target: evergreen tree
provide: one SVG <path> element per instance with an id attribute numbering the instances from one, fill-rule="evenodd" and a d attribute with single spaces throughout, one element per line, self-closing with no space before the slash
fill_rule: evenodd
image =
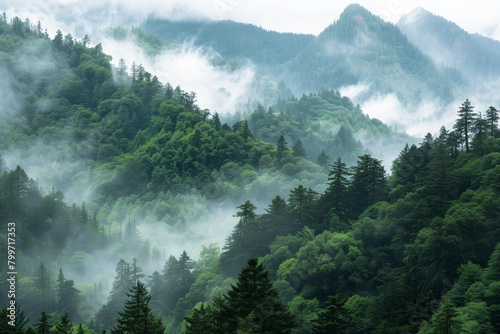
<path id="1" fill-rule="evenodd" d="M 63 50 L 63 35 L 61 31 L 61 30 L 57 29 L 56 34 L 52 42 L 53 46 L 56 50 L 61 51 Z"/>
<path id="2" fill-rule="evenodd" d="M 35 281 L 36 286 L 42 293 L 42 308 L 45 310 L 52 309 L 53 305 L 53 298 L 54 300 L 53 292 L 51 284 L 51 277 L 50 273 L 43 263 L 41 263 L 38 270 L 38 276 Z"/>
<path id="3" fill-rule="evenodd" d="M 333 297 L 329 295 L 326 305 L 326 309 L 322 310 L 319 314 L 317 319 L 313 321 L 314 324 L 312 334 L 329 334 L 346 333 L 347 329 L 351 322 L 351 318 L 349 312 L 345 307 L 346 299 L 339 301 L 337 296 Z"/>
<path id="4" fill-rule="evenodd" d="M 297 140 L 295 144 L 294 144 L 292 148 L 295 157 L 306 157 L 306 152 L 304 148 L 301 140 Z"/>
<path id="5" fill-rule="evenodd" d="M 51 317 L 52 316 L 47 315 L 46 311 L 42 311 L 41 313 L 41 317 L 36 325 L 35 324 L 36 332 L 38 334 L 50 334 L 50 330 L 52 326 L 49 322 L 48 322 Z"/>
<path id="6" fill-rule="evenodd" d="M 55 333 L 58 334 L 70 334 L 73 332 L 73 328 L 71 320 L 68 314 L 68 312 L 66 312 L 61 318 L 55 327 Z"/>
<path id="7" fill-rule="evenodd" d="M 278 163 L 279 166 L 281 166 L 281 160 L 284 156 L 285 155 L 284 152 L 288 150 L 287 143 L 283 135 L 281 135 L 278 140 L 277 143 L 277 149 L 276 156 Z"/>
<path id="8" fill-rule="evenodd" d="M 358 156 L 357 166 L 352 167 L 352 179 L 350 192 L 355 216 L 361 214 L 364 210 L 378 201 L 385 199 L 387 194 L 387 182 L 385 174 L 385 170 L 380 160 L 375 159 L 368 155 Z"/>
<path id="9" fill-rule="evenodd" d="M 191 316 L 185 317 L 186 323 L 186 334 L 204 334 L 213 333 L 211 326 L 212 320 L 210 316 L 209 311 L 202 303 L 200 308 L 193 308 Z"/>
<path id="10" fill-rule="evenodd" d="M 163 334 L 165 328 L 160 319 L 156 319 L 153 315 L 151 310 L 148 304 L 151 298 L 148 292 L 144 286 L 139 280 L 136 285 L 132 287 L 127 295 L 128 299 L 125 301 L 123 311 L 119 312 L 117 323 L 111 331 L 112 334 Z"/>
<path id="11" fill-rule="evenodd" d="M 319 165 L 326 168 L 328 166 L 330 159 L 330 158 L 323 150 L 317 158 L 317 161 L 318 165 Z"/>
<path id="12" fill-rule="evenodd" d="M 237 212 L 235 216 L 237 217 L 241 217 L 241 219 L 243 223 L 244 224 L 248 223 L 250 220 L 254 220 L 256 217 L 255 210 L 257 209 L 254 204 L 252 204 L 248 199 L 245 203 L 237 207 L 237 208 L 242 210 Z"/>
<path id="13" fill-rule="evenodd" d="M 212 122 L 214 127 L 216 131 L 220 131 L 222 126 L 221 123 L 219 115 L 216 111 L 214 115 L 212 118 Z"/>
<path id="14" fill-rule="evenodd" d="M 487 123 L 487 127 L 490 132 L 490 136 L 495 137 L 497 136 L 498 132 L 498 125 L 499 117 L 498 112 L 496 108 L 492 106 L 491 105 L 487 111 L 486 110 L 486 115 L 485 119 Z"/>
<path id="15" fill-rule="evenodd" d="M 328 176 L 328 187 L 325 194 L 325 198 L 327 202 L 328 207 L 333 208 L 336 214 L 342 219 L 347 219 L 347 198 L 349 183 L 348 176 L 349 178 L 349 171 L 346 166 L 346 164 L 342 162 L 341 158 L 339 157 L 334 164 L 333 164 Z"/>
<path id="16" fill-rule="evenodd" d="M 288 201 L 289 201 L 289 213 L 293 220 L 294 224 L 291 228 L 291 232 L 289 233 L 294 233 L 301 229 L 305 226 L 311 223 L 313 217 L 313 213 L 314 209 L 313 204 L 318 194 L 310 188 L 308 189 L 300 185 L 292 190 L 291 190 Z"/>
<path id="17" fill-rule="evenodd" d="M 72 314 L 75 309 L 74 300 L 80 291 L 74 287 L 74 280 L 66 280 L 62 271 L 61 267 L 60 270 L 57 282 L 58 304 L 60 310 L 65 310 Z"/>
<path id="18" fill-rule="evenodd" d="M 430 161 L 427 166 L 428 172 L 424 179 L 425 179 L 425 183 L 428 187 L 428 196 L 427 198 L 430 204 L 431 216 L 439 215 L 440 216 L 444 216 L 448 201 L 449 201 L 453 187 L 451 172 L 453 161 L 442 135 L 436 140 L 436 144 L 430 156 Z M 444 133 L 443 127 L 441 130 L 442 134 Z"/>
<path id="19" fill-rule="evenodd" d="M 224 308 L 227 324 L 229 328 L 229 332 L 276 333 L 291 333 L 292 329 L 296 326 L 294 318 L 286 306 L 282 304 L 277 290 L 273 288 L 267 272 L 258 262 L 257 258 L 252 258 L 247 261 L 247 266 L 242 269 L 239 275 L 237 284 L 230 289 L 227 294 L 227 304 Z"/>
<path id="20" fill-rule="evenodd" d="M 138 260 L 135 258 L 133 258 L 132 263 L 132 264 L 130 267 L 130 277 L 131 281 L 135 284 L 139 279 L 145 277 L 145 275 L 141 273 L 144 271 L 137 265 Z"/>
<path id="21" fill-rule="evenodd" d="M 266 214 L 262 215 L 262 220 L 265 225 L 265 231 L 264 235 L 269 234 L 269 239 L 273 240 L 276 235 L 286 235 L 290 232 L 289 226 L 289 222 L 290 218 L 288 214 L 288 208 L 284 199 L 278 195 L 270 201 L 272 202 L 266 210 Z"/>
<path id="22" fill-rule="evenodd" d="M 487 131 L 488 129 L 488 121 L 482 117 L 480 112 L 478 116 L 474 121 L 472 125 L 472 130 L 475 134 L 472 144 L 474 150 L 479 156 L 483 156 L 485 152 L 484 144 L 488 135 Z"/>
<path id="23" fill-rule="evenodd" d="M 459 117 L 454 125 L 454 129 L 459 133 L 465 144 L 466 152 L 469 153 L 470 151 L 469 140 L 469 136 L 471 132 L 476 114 L 473 112 L 474 106 L 472 106 L 470 101 L 467 98 L 462 104 L 462 105 L 458 112 Z"/>
<path id="24" fill-rule="evenodd" d="M 439 308 L 435 315 L 432 318 L 432 333 L 441 334 L 446 334 L 459 333 L 461 325 L 460 321 L 457 318 L 459 314 L 455 305 L 449 302 L 445 301 L 441 303 Z"/>

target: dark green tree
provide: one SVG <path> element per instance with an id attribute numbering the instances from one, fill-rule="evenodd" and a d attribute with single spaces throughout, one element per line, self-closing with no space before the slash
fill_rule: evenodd
<path id="1" fill-rule="evenodd" d="M 301 140 L 300 139 L 296 141 L 297 142 L 293 145 L 292 149 L 294 153 L 294 156 L 299 157 L 306 157 L 306 152 L 304 148 Z"/>
<path id="2" fill-rule="evenodd" d="M 330 157 L 326 154 L 324 150 L 323 150 L 317 158 L 317 164 L 325 168 L 328 167 L 330 159 Z"/>
<path id="3" fill-rule="evenodd" d="M 481 113 L 479 113 L 478 117 L 474 120 L 472 126 L 472 130 L 475 134 L 473 139 L 472 144 L 474 150 L 479 156 L 483 156 L 485 152 L 485 145 L 486 139 L 488 135 L 488 120 L 482 117 Z"/>
<path id="4" fill-rule="evenodd" d="M 462 105 L 458 112 L 459 117 L 456 121 L 454 128 L 460 135 L 463 143 L 465 143 L 466 152 L 469 153 L 470 151 L 469 141 L 470 135 L 473 125 L 476 114 L 473 112 L 474 106 L 472 106 L 470 101 L 467 98 L 462 104 Z"/>
<path id="5" fill-rule="evenodd" d="M 492 106 L 490 106 L 486 113 L 485 119 L 487 123 L 487 127 L 490 133 L 489 135 L 495 137 L 498 133 L 498 125 L 499 117 L 498 112 L 496 108 Z"/>
<path id="6" fill-rule="evenodd" d="M 388 189 L 387 186 L 387 181 L 384 168 L 381 161 L 371 157 L 370 155 L 364 155 L 358 157 L 357 165 L 351 168 L 352 170 L 352 178 L 350 191 L 350 195 L 353 206 L 353 210 L 354 216 L 361 214 L 364 210 L 378 201 L 386 199 Z"/>
<path id="7" fill-rule="evenodd" d="M 71 334 L 73 331 L 73 327 L 72 322 L 68 314 L 68 312 L 66 312 L 60 319 L 58 323 L 55 326 L 55 333 L 60 334 Z"/>
<path id="8" fill-rule="evenodd" d="M 436 141 L 434 148 L 430 156 L 430 161 L 427 166 L 428 172 L 424 179 L 425 184 L 427 185 L 428 195 L 427 199 L 429 200 L 431 215 L 432 217 L 436 215 L 444 216 L 445 211 L 452 194 L 453 184 L 452 172 L 453 160 L 447 147 L 445 140 L 441 135 Z M 443 134 L 443 127 L 441 131 Z"/>
<path id="9" fill-rule="evenodd" d="M 351 317 L 349 312 L 345 306 L 347 299 L 339 301 L 337 296 L 329 296 L 326 304 L 326 308 L 320 312 L 317 319 L 312 322 L 314 323 L 312 333 L 315 334 L 329 334 L 346 333 L 347 329 L 351 322 Z"/>
<path id="10" fill-rule="evenodd" d="M 329 173 L 328 178 L 328 187 L 325 193 L 326 204 L 329 208 L 333 208 L 334 212 L 342 219 L 346 219 L 348 215 L 347 209 L 348 205 L 348 198 L 349 180 L 348 178 L 350 174 L 346 164 L 342 162 L 340 156 L 333 164 Z"/>
<path id="11" fill-rule="evenodd" d="M 457 318 L 459 314 L 455 305 L 447 301 L 442 301 L 436 313 L 432 318 L 432 333 L 441 334 L 446 334 L 459 333 L 461 326 L 461 322 Z"/>
<path id="12" fill-rule="evenodd" d="M 136 285 L 132 287 L 127 295 L 128 299 L 125 301 L 123 311 L 118 312 L 118 318 L 117 323 L 111 331 L 112 334 L 163 334 L 165 328 L 160 319 L 154 317 L 149 306 L 149 302 L 151 298 L 148 292 L 144 286 L 139 280 Z"/>
<path id="13" fill-rule="evenodd" d="M 283 135 L 281 135 L 278 140 L 277 143 L 277 149 L 276 156 L 279 166 L 281 166 L 281 160 L 284 156 L 284 152 L 288 150 L 287 143 Z"/>
<path id="14" fill-rule="evenodd" d="M 51 284 L 51 276 L 49 271 L 42 262 L 38 269 L 38 275 L 35 282 L 36 287 L 42 292 L 42 309 L 46 310 L 48 309 L 52 309 L 54 302 L 54 295 L 53 290 Z"/>
<path id="15" fill-rule="evenodd" d="M 290 233 L 294 233 L 300 230 L 305 226 L 311 223 L 313 218 L 314 206 L 313 204 L 317 197 L 317 193 L 310 188 L 306 188 L 300 185 L 292 190 L 291 190 L 288 201 L 289 201 L 289 213 L 292 218 L 294 225 L 290 227 L 291 229 Z"/>
<path id="16" fill-rule="evenodd" d="M 259 265 L 257 258 L 252 258 L 247 261 L 247 266 L 242 269 L 239 275 L 237 284 L 230 289 L 227 294 L 227 304 L 224 309 L 227 316 L 226 320 L 229 328 L 229 332 L 276 333 L 291 333 L 292 329 L 296 326 L 295 321 L 293 316 L 287 308 L 281 301 L 278 291 L 273 287 L 267 272 L 260 263 Z"/>
<path id="17" fill-rule="evenodd" d="M 61 30 L 58 29 L 54 38 L 52 41 L 53 46 L 56 50 L 61 51 L 63 50 L 63 35 L 61 31 Z"/>
<path id="18" fill-rule="evenodd" d="M 37 334 L 50 334 L 50 330 L 52 326 L 49 322 L 48 322 L 51 317 L 50 315 L 47 315 L 46 311 L 42 311 L 41 314 L 41 318 L 39 319 L 37 324 L 35 325 L 36 331 Z"/>

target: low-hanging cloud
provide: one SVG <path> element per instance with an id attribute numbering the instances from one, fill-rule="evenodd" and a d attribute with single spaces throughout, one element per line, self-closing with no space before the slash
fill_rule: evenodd
<path id="1" fill-rule="evenodd" d="M 248 97 L 255 75 L 252 64 L 245 64 L 234 70 L 230 70 L 223 66 L 214 66 L 211 61 L 219 55 L 211 54 L 188 43 L 184 43 L 181 47 L 164 51 L 157 55 L 151 56 L 146 54 L 132 38 L 125 41 L 119 41 L 103 36 L 100 40 L 104 46 L 104 51 L 113 56 L 113 63 L 117 65 L 120 58 L 124 59 L 129 69 L 133 62 L 143 65 L 147 71 L 158 77 L 160 81 L 164 83 L 169 82 L 174 87 L 178 85 L 185 91 L 192 91 L 196 93 L 199 106 L 203 109 L 207 109 L 221 113 L 232 112 L 248 101 Z"/>

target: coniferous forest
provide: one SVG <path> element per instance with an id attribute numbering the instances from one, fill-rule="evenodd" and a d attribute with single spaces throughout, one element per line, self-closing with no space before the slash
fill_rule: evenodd
<path id="1" fill-rule="evenodd" d="M 0 15 L 0 168 L 0 270 L 7 279 L 0 280 L 0 333 L 35 334 L 287 333 L 292 334 L 348 333 L 499 333 L 500 329 L 500 141 L 499 113 L 494 105 L 483 111 L 468 95 L 461 95 L 452 126 L 417 139 L 363 113 L 361 106 L 339 92 L 336 82 L 355 82 L 342 53 L 309 62 L 292 35 L 252 30 L 270 47 L 265 50 L 253 49 L 247 56 L 271 68 L 310 73 L 294 86 L 280 83 L 274 101 L 265 106 L 256 98 L 250 110 L 221 113 L 203 108 L 195 92 L 188 92 L 174 82 L 163 82 L 141 63 L 114 62 L 101 43 L 94 44 L 89 34 L 80 39 L 59 30 L 51 37 L 40 22 Z M 432 84 L 418 84 L 422 91 L 435 90 L 446 100 L 463 79 L 456 68 L 441 71 L 393 25 L 388 24 L 377 30 L 376 39 L 395 43 L 394 50 L 386 48 L 376 57 L 376 48 L 366 50 L 358 75 L 377 72 L 381 61 L 399 70 L 391 76 L 409 75 L 416 81 L 432 77 Z M 226 52 L 227 64 L 212 58 L 215 67 L 237 67 L 245 49 L 231 36 L 244 28 L 233 22 L 212 23 L 200 30 L 200 25 L 149 21 L 142 30 L 117 28 L 107 32 L 118 39 L 132 33 L 150 52 L 161 52 L 165 42 L 155 31 L 169 31 L 177 40 L 198 30 L 200 41 L 207 44 L 227 24 L 233 28 L 215 46 Z M 334 38 L 348 41 L 361 23 L 373 30 L 379 19 L 366 10 L 351 6 L 313 42 L 312 36 L 299 36 L 299 42 L 306 46 Z M 324 87 L 295 96 L 291 89 L 311 81 Z M 291 54 L 275 55 L 273 40 L 286 49 Z M 389 89 L 390 76 L 372 87 Z M 406 86 L 400 94 L 410 102 L 414 101 Z M 350 10 L 365 18 L 348 21 Z M 389 150 L 400 152 L 392 160 Z"/>

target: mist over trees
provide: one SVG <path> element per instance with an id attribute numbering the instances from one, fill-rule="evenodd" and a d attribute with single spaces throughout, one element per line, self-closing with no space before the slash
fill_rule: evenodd
<path id="1" fill-rule="evenodd" d="M 0 107 L 0 221 L 16 222 L 16 296 L 15 327 L 10 326 L 7 293 L 0 298 L 0 332 L 5 333 L 362 333 L 497 333 L 500 329 L 500 136 L 498 110 L 493 106 L 479 111 L 468 98 L 458 107 L 454 128 L 427 135 L 418 143 L 369 116 L 334 89 L 318 89 L 316 93 L 282 97 L 271 106 L 260 105 L 247 115 L 224 116 L 197 105 L 196 94 L 160 81 L 141 64 L 120 62 L 115 68 L 99 43 L 93 47 L 89 35 L 80 40 L 58 30 L 53 38 L 28 20 L 0 16 L 0 71 L 6 78 L 0 85 L 7 93 Z M 400 47 L 395 51 L 399 56 L 418 51 L 391 25 L 372 30 L 379 19 L 352 5 L 340 19 L 318 38 L 342 40 L 361 29 L 369 35 L 390 36 Z M 400 153 L 390 167 L 364 147 L 364 140 L 381 140 L 385 149 L 398 144 Z M 422 65 L 412 76 L 419 79 L 427 71 L 438 79 L 431 88 L 447 94 L 441 80 L 455 72 L 435 73 L 423 55 L 419 64 L 404 58 L 404 69 Z M 212 227 L 226 242 L 202 244 L 199 254 L 193 253 L 188 242 L 204 242 Z M 308 79 L 324 84 L 348 78 L 314 71 Z M 229 233 L 217 229 L 221 216 L 229 216 L 234 222 Z M 87 200 L 67 200 L 76 189 L 91 189 Z M 134 32 L 146 45 L 159 45 L 159 41 L 135 28 Z M 5 260 L 8 237 L 3 231 L 0 235 L 0 253 Z M 368 53 L 366 63 L 391 61 Z M 181 239 L 186 248 L 178 250 L 167 236 Z M 38 180 L 51 173 L 49 188 Z M 345 18 L 358 13 L 363 16 L 354 23 Z M 278 34 L 264 34 L 270 46 Z M 125 32 L 117 28 L 111 32 L 121 39 Z M 0 261 L 0 270 L 8 272 L 7 261 Z M 255 49 L 254 58 L 270 59 Z M 0 290 L 8 291 L 8 281 L 2 280 Z M 227 44 L 227 53 L 241 46 Z M 289 63 L 299 66 L 300 56 Z M 283 56 L 268 61 L 281 63 Z"/>

